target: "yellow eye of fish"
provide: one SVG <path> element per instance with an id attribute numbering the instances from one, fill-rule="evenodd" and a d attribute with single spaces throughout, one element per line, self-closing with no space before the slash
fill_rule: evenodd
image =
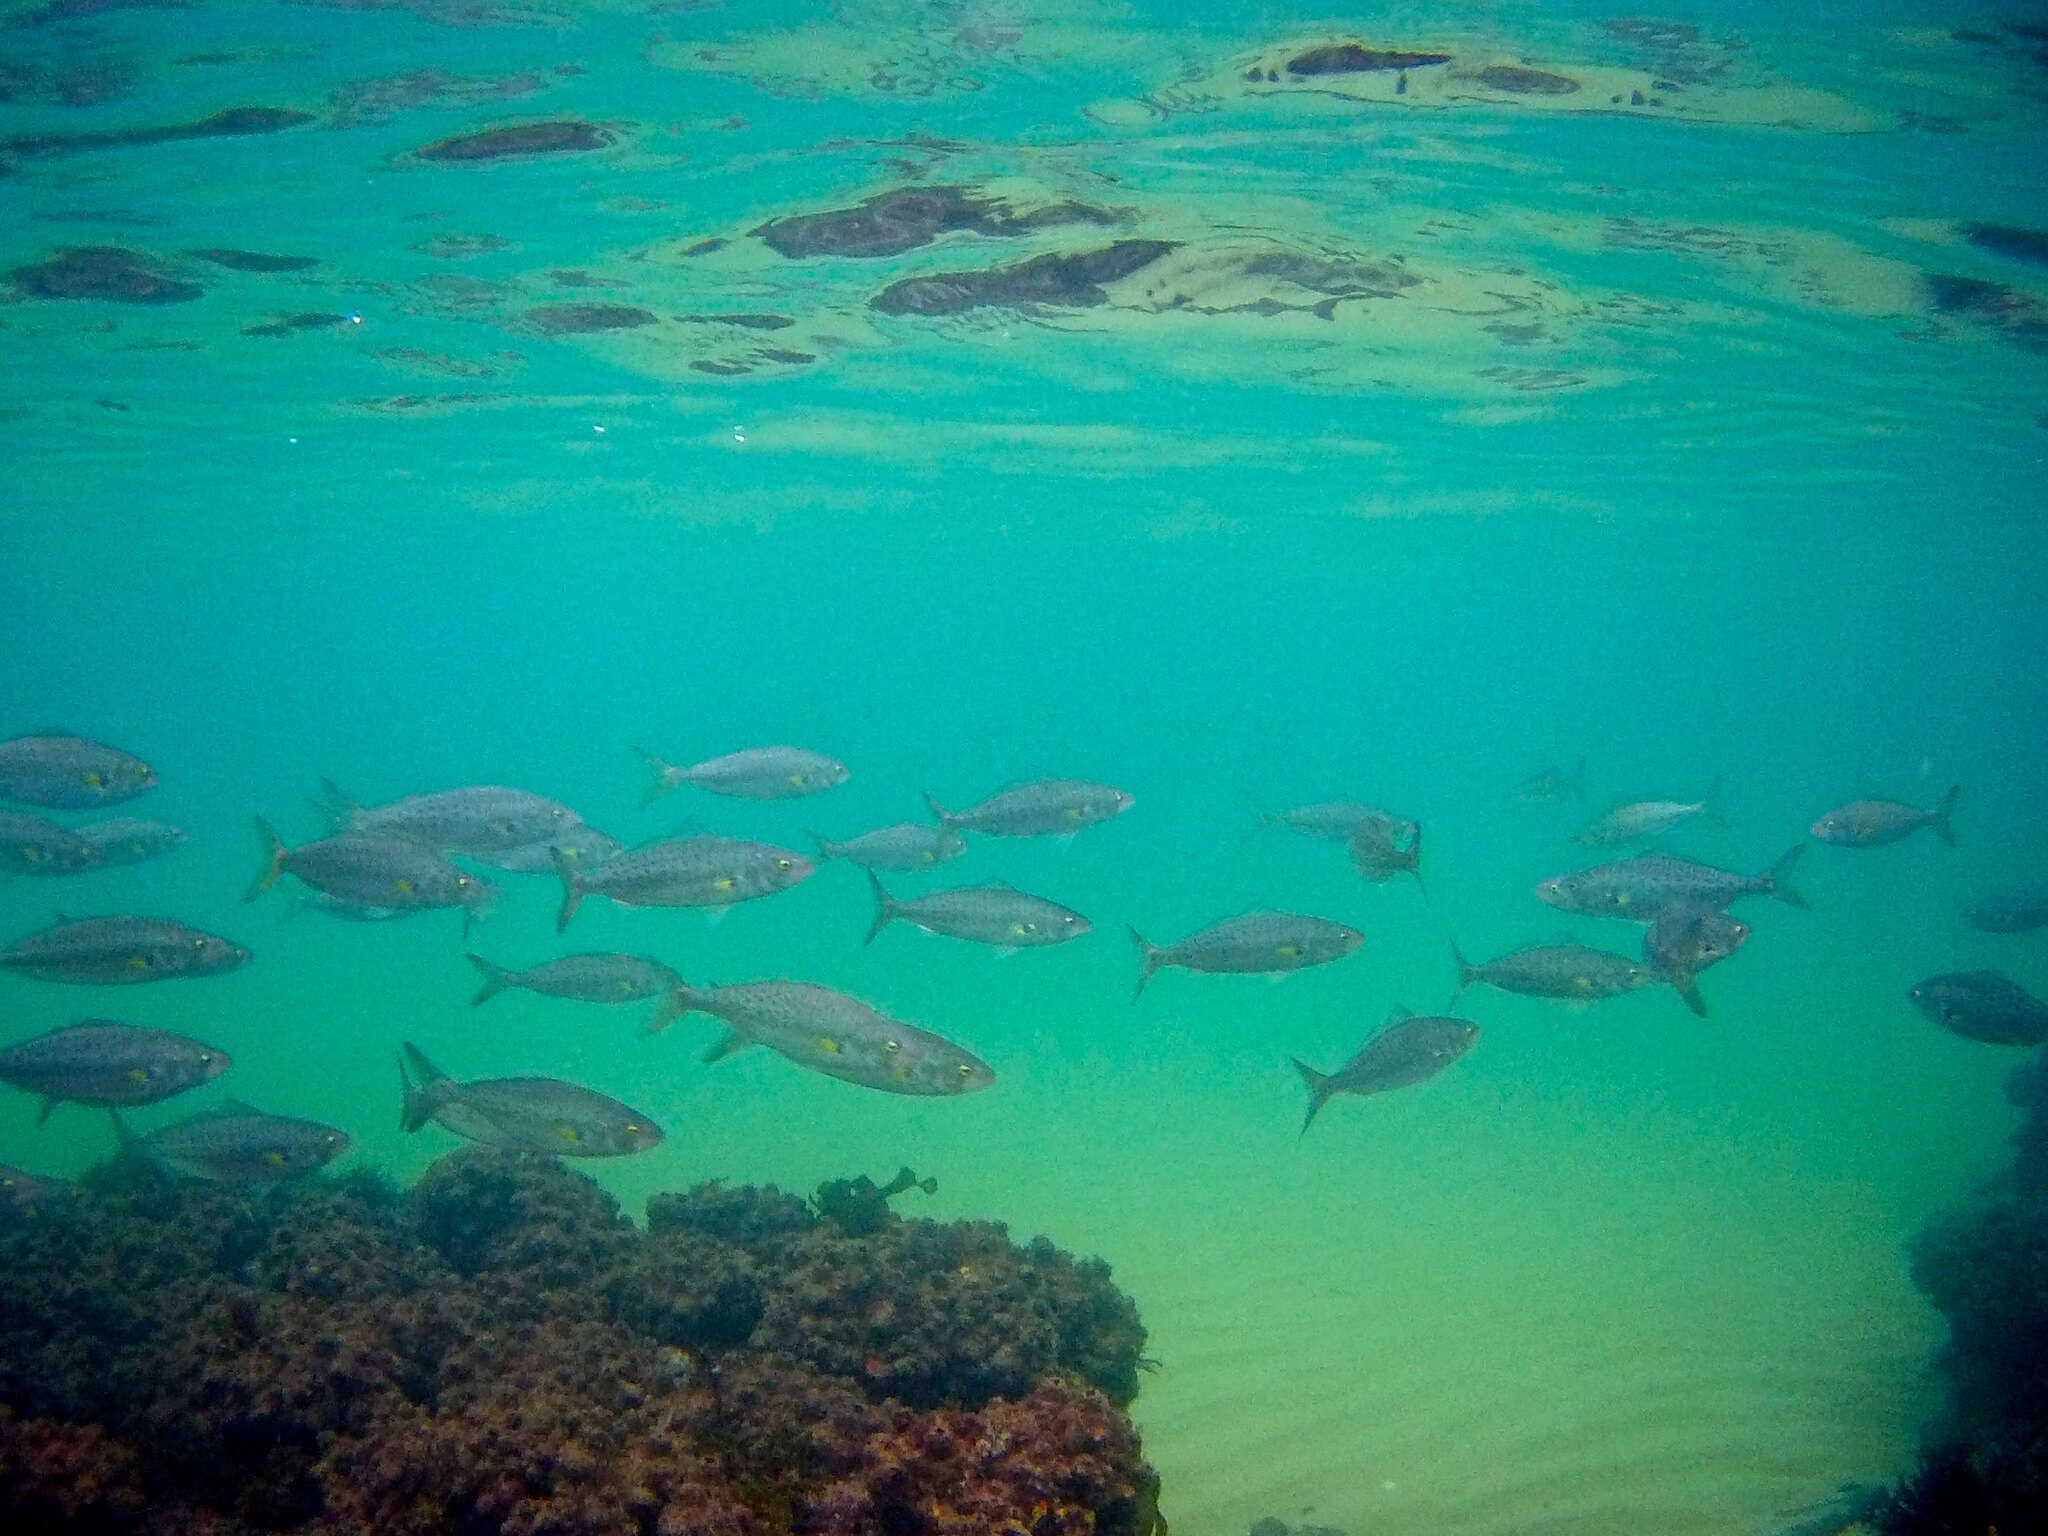
<path id="1" fill-rule="evenodd" d="M 203 950 L 206 946 L 207 941 L 203 938 L 199 938 L 192 941 L 192 947 L 196 950 Z"/>
<path id="2" fill-rule="evenodd" d="M 471 877 L 465 876 L 457 876 L 456 885 L 458 889 L 467 889 L 472 883 Z"/>
<path id="3" fill-rule="evenodd" d="M 884 1041 L 884 1049 L 892 1053 L 901 1051 L 901 1043 L 893 1039 L 889 1039 Z"/>
<path id="4" fill-rule="evenodd" d="M 642 1127 L 637 1124 L 628 1123 L 624 1128 L 626 1134 L 633 1135 L 637 1135 L 641 1133 Z"/>
<path id="5" fill-rule="evenodd" d="M 786 870 L 792 867 L 792 861 L 787 858 L 778 858 L 777 865 L 779 869 Z"/>
<path id="6" fill-rule="evenodd" d="M 956 1070 L 959 1076 L 963 1078 L 969 1077 L 973 1075 L 973 1067 L 962 1063 Z"/>

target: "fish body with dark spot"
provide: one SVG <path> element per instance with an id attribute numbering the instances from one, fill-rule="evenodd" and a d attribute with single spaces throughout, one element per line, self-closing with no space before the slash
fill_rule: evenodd
<path id="1" fill-rule="evenodd" d="M 158 781 L 152 767 L 128 753 L 85 738 L 63 734 L 39 734 L 0 742 L 0 800 L 59 809 L 94 809 L 122 802 L 144 792 Z"/>
<path id="2" fill-rule="evenodd" d="M 1354 928 L 1315 917 L 1275 911 L 1256 911 L 1219 921 L 1168 946 L 1153 946 L 1133 929 L 1129 934 L 1140 955 L 1141 973 L 1133 996 L 1140 994 L 1153 974 L 1161 968 L 1176 967 L 1200 972 L 1232 974 L 1282 974 L 1344 958 L 1362 946 L 1364 936 Z"/>
<path id="3" fill-rule="evenodd" d="M 505 1149 L 575 1157 L 629 1156 L 659 1144 L 664 1134 L 652 1120 L 619 1101 L 577 1085 L 550 1078 L 507 1078 L 457 1082 L 433 1066 L 413 1044 L 405 1041 L 400 1065 L 403 1099 L 401 1130 L 412 1134 L 431 1121 L 465 1139 Z"/>
<path id="4" fill-rule="evenodd" d="M 1803 909 L 1807 901 L 1789 884 L 1789 875 L 1805 845 L 1794 845 L 1766 871 L 1754 876 L 1744 876 L 1681 858 L 1659 855 L 1647 855 L 1588 868 L 1542 881 L 1535 889 L 1538 899 L 1559 910 L 1595 916 L 1614 916 L 1649 924 L 1668 911 L 1684 907 L 1724 908 L 1742 897 L 1765 895 Z"/>
<path id="5" fill-rule="evenodd" d="M 947 811 L 927 795 L 927 803 L 941 828 L 993 836 L 1065 836 L 1120 815 L 1133 805 L 1133 796 L 1110 785 L 1050 777 L 1002 790 L 961 811 Z"/>
<path id="6" fill-rule="evenodd" d="M 1414 1085 L 1437 1075 L 1470 1049 L 1479 1035 L 1478 1027 L 1466 1020 L 1443 1016 L 1414 1016 L 1398 1010 L 1335 1073 L 1324 1074 L 1295 1057 L 1294 1064 L 1311 1096 L 1302 1127 L 1304 1133 L 1326 1100 L 1342 1092 L 1364 1096 Z"/>
<path id="7" fill-rule="evenodd" d="M 252 956 L 243 947 L 172 920 L 127 916 L 63 920 L 0 951 L 0 967 L 42 980 L 91 985 L 115 985 L 219 975 L 244 966 Z"/>
<path id="8" fill-rule="evenodd" d="M 989 946 L 1005 952 L 1054 945 L 1078 938 L 1090 931 L 1089 921 L 1082 915 L 1053 902 L 998 883 L 942 890 L 909 900 L 893 899 L 870 870 L 868 875 L 877 911 L 864 943 L 870 942 L 891 922 L 899 919 L 928 932 Z"/>
<path id="9" fill-rule="evenodd" d="M 536 793 L 500 786 L 470 786 L 410 796 L 375 807 L 360 807 L 331 781 L 323 779 L 324 807 L 336 830 L 406 839 L 446 853 L 457 853 L 485 860 L 558 845 L 584 827 L 581 819 L 570 807 Z"/>
<path id="10" fill-rule="evenodd" d="M 457 867 L 433 846 L 406 838 L 366 832 L 345 832 L 289 849 L 267 822 L 258 817 L 255 823 L 265 851 L 265 863 L 245 894 L 245 901 L 254 901 L 287 871 L 313 889 L 359 907 L 421 910 L 459 907 L 473 910 L 490 905 L 497 893 L 490 883 Z"/>
<path id="11" fill-rule="evenodd" d="M 560 957 L 520 971 L 509 970 L 473 953 L 467 956 L 481 975 L 481 984 L 472 999 L 472 1006 L 479 1006 L 507 989 L 520 989 L 555 998 L 611 1005 L 630 1004 L 654 997 L 674 998 L 683 985 L 681 978 L 665 964 L 643 957 L 613 953 L 582 953 Z M 647 1026 L 651 1030 L 662 1028 L 674 1014 L 673 1006 L 665 1006 Z"/>
<path id="12" fill-rule="evenodd" d="M 1696 983 L 1698 974 L 1734 954 L 1750 934 L 1750 928 L 1720 908 L 1709 906 L 1678 906 L 1665 911 L 1646 929 L 1643 948 L 1645 962 L 1673 986 L 1683 1001 L 1697 1016 L 1706 1016 L 1706 1005 Z"/>
<path id="13" fill-rule="evenodd" d="M 345 1132 L 320 1122 L 263 1113 L 241 1103 L 233 1103 L 160 1128 L 138 1138 L 122 1135 L 134 1152 L 183 1175 L 210 1181 L 243 1186 L 269 1186 L 319 1170 L 348 1150 L 350 1139 Z"/>
<path id="14" fill-rule="evenodd" d="M 1310 837 L 1348 843 L 1361 834 L 1391 843 L 1405 843 L 1413 839 L 1419 830 L 1417 822 L 1366 803 L 1337 801 L 1318 803 L 1283 811 L 1260 813 L 1260 825 L 1283 825 Z"/>
<path id="15" fill-rule="evenodd" d="M 1585 1002 L 1610 998 L 1654 984 L 1658 977 L 1643 964 L 1610 952 L 1570 942 L 1528 947 L 1475 966 L 1453 945 L 1453 955 L 1460 974 L 1452 1002 L 1470 985 L 1478 983 L 1517 995 Z"/>
<path id="16" fill-rule="evenodd" d="M 1971 927 L 1983 932 L 2004 933 L 2031 931 L 2048 925 L 2048 885 L 2036 884 L 1996 892 L 1979 900 L 1964 914 L 1964 921 Z"/>
<path id="17" fill-rule="evenodd" d="M 815 984 L 777 981 L 683 990 L 679 1000 L 682 1012 L 704 1012 L 724 1022 L 729 1033 L 702 1058 L 710 1062 L 757 1043 L 810 1070 L 878 1091 L 917 1096 L 955 1096 L 992 1086 L 996 1075 L 985 1062 L 937 1034 L 891 1018 L 848 994 Z"/>
<path id="18" fill-rule="evenodd" d="M 1859 847 L 1881 846 L 1897 842 L 1923 827 L 1931 827 L 1946 845 L 1957 846 L 1952 821 L 1960 786 L 1952 786 L 1935 807 L 1926 810 L 1889 800 L 1859 800 L 1822 815 L 1810 828 L 1813 837 L 1838 846 Z"/>
<path id="19" fill-rule="evenodd" d="M 158 1102 L 209 1082 L 231 1068 L 231 1059 L 216 1047 L 168 1031 L 104 1019 L 84 1019 L 0 1049 L 0 1081 L 44 1100 L 38 1122 L 47 1118 L 55 1103 L 63 1101 L 112 1110 Z"/>
<path id="20" fill-rule="evenodd" d="M 840 842 L 818 838 L 820 860 L 840 859 L 874 871 L 913 872 L 950 862 L 966 851 L 966 841 L 955 829 L 923 823 L 906 823 L 879 828 Z"/>
<path id="21" fill-rule="evenodd" d="M 642 803 L 650 803 L 672 789 L 687 784 L 730 797 L 758 800 L 791 799 L 820 793 L 844 783 L 850 775 L 844 764 L 808 749 L 781 745 L 746 749 L 686 766 L 673 765 L 643 750 L 635 749 L 655 775 Z"/>
<path id="22" fill-rule="evenodd" d="M 0 872 L 39 877 L 63 876 L 81 873 L 100 866 L 99 852 L 78 834 L 41 817 L 18 811 L 0 810 Z"/>
<path id="23" fill-rule="evenodd" d="M 1936 975 L 1912 987 L 1907 996 L 1929 1019 L 1965 1039 L 1997 1045 L 2034 1046 L 2048 1040 L 2048 1007 L 2003 973 L 1985 970 Z"/>
<path id="24" fill-rule="evenodd" d="M 187 836 L 180 828 L 164 823 L 122 816 L 74 828 L 77 836 L 95 850 L 103 867 L 127 867 L 163 857 L 183 844 Z"/>
<path id="25" fill-rule="evenodd" d="M 561 858 L 556 867 L 565 889 L 556 929 L 563 931 L 586 895 L 601 895 L 622 905 L 688 907 L 722 910 L 740 902 L 773 895 L 802 881 L 816 870 L 813 861 L 786 848 L 745 840 L 703 835 L 658 840 L 585 867 Z"/>

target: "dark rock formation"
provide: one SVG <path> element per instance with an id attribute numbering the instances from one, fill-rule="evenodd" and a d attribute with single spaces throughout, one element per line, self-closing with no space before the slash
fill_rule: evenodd
<path id="1" fill-rule="evenodd" d="M 848 1236 L 791 1195 L 713 1185 L 655 1199 L 643 1234 L 597 1186 L 549 1161 L 469 1148 L 441 1160 L 405 1195 L 371 1176 L 288 1186 L 258 1204 L 216 1187 L 171 1184 L 133 1163 L 102 1170 L 29 1210 L 0 1206 L 0 1527 L 15 1532 L 432 1536 L 625 1532 L 661 1536 L 1150 1536 L 1156 1520 L 1155 1481 L 1126 1416 L 1144 1333 L 1100 1265 L 1076 1262 L 1042 1241 L 1019 1249 L 997 1225 L 885 1221 L 870 1236 Z"/>
<path id="2" fill-rule="evenodd" d="M 416 151 L 419 158 L 440 163 L 475 163 L 507 158 L 592 151 L 611 145 L 614 135 L 596 124 L 575 120 L 559 120 L 512 126 L 451 137 L 431 143 Z"/>
<path id="3" fill-rule="evenodd" d="M 0 154 L 39 155 L 104 148 L 129 147 L 202 138 L 256 135 L 272 133 L 313 121 L 312 115 L 294 110 L 254 107 L 228 109 L 194 122 L 121 130 L 22 136 L 0 141 Z"/>
<path id="4" fill-rule="evenodd" d="M 69 247 L 43 262 L 12 269 L 8 279 L 19 292 L 32 297 L 51 299 L 85 299 L 141 304 L 164 304 L 186 302 L 200 298 L 204 291 L 200 284 L 173 278 L 140 253 L 113 246 Z"/>
<path id="5" fill-rule="evenodd" d="M 771 220 L 750 231 L 783 256 L 795 258 L 823 255 L 874 257 L 898 254 L 930 243 L 941 233 L 963 230 L 1001 238 L 1077 222 L 1105 226 L 1116 222 L 1110 211 L 1065 201 L 1020 214 L 968 187 L 932 186 L 895 189 L 872 197 L 853 207 Z"/>

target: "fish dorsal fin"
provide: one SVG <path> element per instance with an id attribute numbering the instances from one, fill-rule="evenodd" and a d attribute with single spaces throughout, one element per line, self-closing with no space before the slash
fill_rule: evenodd
<path id="1" fill-rule="evenodd" d="M 1416 1017 L 1414 1011 L 1398 1003 L 1393 1006 L 1380 1028 L 1385 1029 L 1400 1023 Z"/>
<path id="2" fill-rule="evenodd" d="M 215 1119 L 259 1116 L 264 1113 L 245 1101 L 238 1099 L 229 1099 L 192 1117 Z"/>

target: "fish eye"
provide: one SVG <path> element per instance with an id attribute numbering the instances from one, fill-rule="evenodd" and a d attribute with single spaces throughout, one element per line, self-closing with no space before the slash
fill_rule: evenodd
<path id="1" fill-rule="evenodd" d="M 467 889 L 472 883 L 472 878 L 465 875 L 458 875 L 455 884 L 458 889 Z"/>
<path id="2" fill-rule="evenodd" d="M 207 941 L 204 937 L 193 940 L 192 947 L 196 950 L 203 951 L 207 946 Z"/>
<path id="3" fill-rule="evenodd" d="M 956 1070 L 958 1075 L 964 1078 L 973 1076 L 974 1071 L 973 1067 L 967 1064 L 962 1064 Z"/>
<path id="4" fill-rule="evenodd" d="M 789 870 L 792 866 L 792 861 L 785 857 L 777 859 L 777 868 L 784 870 Z"/>
<path id="5" fill-rule="evenodd" d="M 201 1051 L 198 1056 L 199 1063 L 203 1065 L 211 1063 L 214 1058 L 211 1052 Z"/>
<path id="6" fill-rule="evenodd" d="M 899 1041 L 892 1039 L 884 1040 L 884 1049 L 892 1053 L 898 1052 L 902 1049 Z"/>

